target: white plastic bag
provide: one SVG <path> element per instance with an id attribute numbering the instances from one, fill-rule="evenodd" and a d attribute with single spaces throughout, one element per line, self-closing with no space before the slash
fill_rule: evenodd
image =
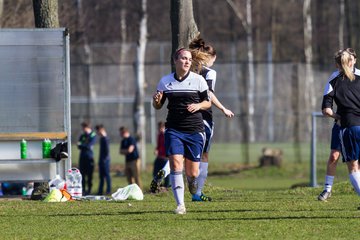
<path id="1" fill-rule="evenodd" d="M 143 200 L 144 196 L 142 191 L 138 185 L 136 184 L 132 184 L 123 188 L 119 188 L 116 192 L 112 194 L 112 198 L 115 200 L 120 200 L 120 201 L 128 199 L 131 200 Z"/>

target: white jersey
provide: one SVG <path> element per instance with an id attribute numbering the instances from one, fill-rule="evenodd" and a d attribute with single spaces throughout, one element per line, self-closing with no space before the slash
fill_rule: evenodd
<path id="1" fill-rule="evenodd" d="M 200 111 L 191 114 L 187 109 L 188 105 L 195 103 L 199 103 L 205 100 L 210 101 L 208 93 L 208 87 L 205 79 L 201 76 L 193 72 L 189 72 L 182 80 L 178 80 L 174 72 L 163 77 L 158 84 L 157 91 L 163 92 L 162 104 L 168 98 L 168 112 L 166 124 L 166 128 L 172 128 L 176 130 L 188 133 L 204 131 L 204 127 L 202 115 Z"/>
<path id="2" fill-rule="evenodd" d="M 215 91 L 216 77 L 217 75 L 216 71 L 210 68 L 204 66 L 200 72 L 200 73 L 205 79 L 209 88 L 209 92 L 210 91 L 214 93 Z M 213 121 L 213 117 L 212 110 L 210 107 L 209 109 L 205 110 L 202 111 L 203 119 L 209 122 L 211 122 Z"/>

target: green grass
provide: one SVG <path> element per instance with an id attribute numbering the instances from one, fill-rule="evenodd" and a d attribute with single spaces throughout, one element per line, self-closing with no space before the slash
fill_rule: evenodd
<path id="1" fill-rule="evenodd" d="M 321 189 L 301 188 L 290 190 L 256 191 L 207 186 L 207 192 L 216 200 L 212 202 L 196 203 L 189 201 L 190 195 L 186 192 L 186 205 L 188 213 L 181 216 L 172 214 L 175 205 L 171 191 L 157 195 L 145 194 L 144 201 L 104 202 L 83 202 L 47 203 L 32 201 L 0 201 L 0 223 L 3 230 L 0 239 L 168 239 L 172 238 L 181 239 L 318 239 L 325 235 L 327 239 L 357 239 L 358 235 L 356 229 L 360 216 L 358 199 L 348 183 L 344 182 L 336 185 L 333 196 L 329 202 L 320 202 L 315 199 Z"/>
<path id="2" fill-rule="evenodd" d="M 211 162 L 209 166 L 209 176 L 204 193 L 214 198 L 214 202 L 192 203 L 190 194 L 186 191 L 185 200 L 188 213 L 182 216 L 174 215 L 175 202 L 171 191 L 155 195 L 148 193 L 152 167 L 152 146 L 148 145 L 148 166 L 142 174 L 145 196 L 143 201 L 106 202 L 100 201 L 82 201 L 62 203 L 47 203 L 36 201 L 0 200 L 0 224 L 3 230 L 0 239 L 170 239 L 174 238 L 179 239 L 317 239 L 325 237 L 329 239 L 357 239 L 358 233 L 356 227 L 360 217 L 359 200 L 347 179 L 346 166 L 339 164 L 332 198 L 327 202 L 318 202 L 317 197 L 323 188 L 291 187 L 296 186 L 307 186 L 309 182 L 309 162 L 305 157 L 300 161 L 293 157 L 295 152 L 291 144 L 265 145 L 271 147 L 280 147 L 284 152 L 284 162 L 281 168 L 274 167 L 258 168 L 257 160 L 265 144 L 253 144 L 249 149 L 251 159 L 250 164 L 244 165 L 241 147 L 235 144 L 215 144 L 212 149 Z M 117 154 L 118 145 L 112 144 L 112 157 L 113 169 L 123 169 L 123 157 Z M 127 185 L 125 177 L 115 177 L 112 171 L 112 192 Z M 318 180 L 321 184 L 326 168 L 326 148 L 323 160 L 318 163 Z M 95 170 L 93 194 L 97 192 L 98 174 Z M 73 147 L 73 163 L 77 163 L 78 151 Z M 301 152 L 305 155 L 309 153 L 305 144 Z"/>

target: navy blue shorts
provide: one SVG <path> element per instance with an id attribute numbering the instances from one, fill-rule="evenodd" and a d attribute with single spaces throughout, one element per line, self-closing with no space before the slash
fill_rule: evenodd
<path id="1" fill-rule="evenodd" d="M 348 128 L 344 128 L 340 130 L 340 138 L 342 147 L 341 151 L 342 153 L 344 163 L 345 162 L 353 160 L 359 160 L 360 152 L 360 126 L 353 126 Z"/>
<path id="2" fill-rule="evenodd" d="M 208 153 L 210 150 L 213 134 L 214 128 L 214 122 L 212 121 L 208 121 L 204 120 L 205 134 L 206 135 L 205 144 L 203 152 L 204 152 Z"/>
<path id="3" fill-rule="evenodd" d="M 341 146 L 340 135 L 340 131 L 341 127 L 336 123 L 335 122 L 332 129 L 331 140 L 331 150 L 336 150 L 341 151 Z"/>
<path id="4" fill-rule="evenodd" d="M 192 161 L 196 162 L 200 162 L 204 146 L 205 140 L 205 133 L 203 132 L 189 133 L 185 133 L 171 129 L 165 129 L 165 147 L 167 156 L 178 154 L 182 155 L 186 158 Z"/>

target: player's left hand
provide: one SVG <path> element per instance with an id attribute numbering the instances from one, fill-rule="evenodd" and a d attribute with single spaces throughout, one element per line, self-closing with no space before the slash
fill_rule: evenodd
<path id="1" fill-rule="evenodd" d="M 198 104 L 193 103 L 193 104 L 188 105 L 187 110 L 192 113 L 196 112 L 196 111 L 200 110 L 200 105 Z"/>
<path id="2" fill-rule="evenodd" d="M 229 118 L 234 117 L 234 113 L 230 110 L 225 108 L 224 107 L 223 112 L 225 115 L 225 116 Z"/>

